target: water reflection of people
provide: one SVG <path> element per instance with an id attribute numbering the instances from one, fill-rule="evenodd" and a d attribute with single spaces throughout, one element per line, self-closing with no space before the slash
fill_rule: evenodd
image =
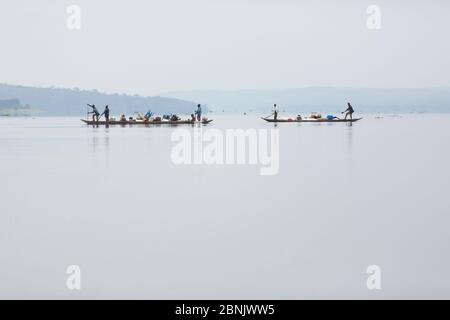
<path id="1" fill-rule="evenodd" d="M 356 128 L 353 128 L 353 122 L 350 122 L 350 121 L 346 123 L 347 131 L 347 137 L 348 151 L 351 152 L 352 152 L 353 144 L 353 130 Z"/>

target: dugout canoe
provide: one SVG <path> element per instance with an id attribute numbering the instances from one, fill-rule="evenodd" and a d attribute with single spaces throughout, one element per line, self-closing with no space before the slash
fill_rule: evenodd
<path id="1" fill-rule="evenodd" d="M 268 122 L 275 123 L 293 122 L 300 123 L 304 122 L 317 123 L 323 123 L 344 122 L 355 122 L 360 120 L 363 118 L 345 119 L 335 119 L 331 120 L 324 118 L 316 119 L 312 119 L 308 118 L 300 120 L 294 119 L 278 119 L 276 120 L 274 119 L 260 118 Z"/>
<path id="2" fill-rule="evenodd" d="M 200 122 L 196 121 L 187 120 L 169 121 L 128 121 L 130 120 L 124 121 L 109 121 L 109 124 L 105 121 L 97 121 L 87 120 L 81 119 L 81 121 L 88 125 L 170 125 L 193 124 L 207 124 L 213 121 L 214 120 L 205 120 Z"/>

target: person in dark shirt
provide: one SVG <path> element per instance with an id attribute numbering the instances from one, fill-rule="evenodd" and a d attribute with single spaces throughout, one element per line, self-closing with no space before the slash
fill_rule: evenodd
<path id="1" fill-rule="evenodd" d="M 88 103 L 88 106 L 92 108 L 92 111 L 91 111 L 87 113 L 92 114 L 92 120 L 96 122 L 98 122 L 100 114 L 96 107 L 94 106 L 96 105 L 89 105 Z"/>
<path id="2" fill-rule="evenodd" d="M 105 115 L 106 122 L 108 123 L 109 122 L 110 112 L 109 107 L 110 106 L 106 105 L 105 109 L 102 114 L 103 115 Z"/>
<path id="3" fill-rule="evenodd" d="M 354 112 L 354 110 L 351 104 L 349 102 L 348 104 L 348 108 L 343 112 L 342 113 L 342 114 L 345 113 L 345 121 L 347 118 L 347 116 L 350 116 L 350 120 L 352 120 L 352 115 Z"/>

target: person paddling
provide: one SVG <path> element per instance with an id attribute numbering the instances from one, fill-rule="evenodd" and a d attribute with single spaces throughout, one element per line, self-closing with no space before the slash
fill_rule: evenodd
<path id="1" fill-rule="evenodd" d="M 106 123 L 109 123 L 110 113 L 109 107 L 107 104 L 103 112 L 100 117 L 104 115 L 105 117 Z"/>
<path id="2" fill-rule="evenodd" d="M 278 111 L 277 106 L 278 105 L 274 104 L 273 111 L 274 120 L 276 121 L 278 116 Z"/>
<path id="3" fill-rule="evenodd" d="M 92 108 L 92 111 L 88 112 L 88 114 L 92 114 L 92 118 L 94 122 L 98 122 L 100 114 L 96 107 L 95 108 L 95 104 L 91 105 L 87 104 L 88 106 Z"/>
<path id="4" fill-rule="evenodd" d="M 345 121 L 347 118 L 347 116 L 350 116 L 350 120 L 352 120 L 352 115 L 354 112 L 354 110 L 351 104 L 349 103 L 348 102 L 348 107 L 344 112 L 343 110 L 342 114 L 345 113 Z"/>
<path id="5" fill-rule="evenodd" d="M 201 117 L 202 111 L 201 106 L 202 105 L 198 104 L 197 109 L 195 112 L 195 114 L 197 117 L 197 121 L 201 121 Z"/>

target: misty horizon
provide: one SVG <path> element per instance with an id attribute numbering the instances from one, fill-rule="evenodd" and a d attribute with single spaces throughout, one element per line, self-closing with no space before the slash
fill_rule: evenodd
<path id="1" fill-rule="evenodd" d="M 372 90 L 417 90 L 440 89 L 450 89 L 450 85 L 440 86 L 399 87 L 381 87 L 372 86 L 374 87 L 342 86 L 302 86 L 298 87 L 272 88 L 267 88 L 263 89 L 253 88 L 224 89 L 214 88 L 209 88 L 186 90 L 176 90 L 178 89 L 158 92 L 154 94 L 150 95 L 141 94 L 134 91 L 104 91 L 94 87 L 93 88 L 77 87 L 62 87 L 54 85 L 43 86 L 39 86 L 23 83 L 0 82 L 0 85 L 41 89 L 55 89 L 70 90 L 90 92 L 96 92 L 108 95 L 121 95 L 147 97 L 164 97 L 164 94 L 199 92 L 218 92 L 223 93 L 240 92 L 263 91 L 279 92 L 283 91 L 303 89 L 325 89 Z"/>
<path id="2" fill-rule="evenodd" d="M 416 112 L 441 113 L 450 113 L 450 88 L 400 88 L 396 89 L 319 87 L 293 88 L 280 90 L 248 90 L 226 91 L 209 90 L 164 92 L 157 96 L 145 96 L 120 93 L 104 93 L 94 89 L 90 90 L 59 88 L 41 88 L 0 84 L 1 115 L 20 115 L 24 113 L 31 115 L 38 115 L 79 116 L 83 107 L 87 103 L 93 103 L 99 105 L 109 105 L 117 112 L 125 113 L 146 112 L 150 109 L 154 112 L 161 113 L 168 113 L 191 114 L 198 103 L 203 105 L 205 111 L 235 113 L 249 112 L 264 113 L 270 110 L 274 103 L 278 104 L 282 111 L 294 113 L 320 112 L 327 113 L 338 113 L 344 104 L 351 101 L 360 113 L 381 113 L 385 112 L 404 113 Z"/>
<path id="3" fill-rule="evenodd" d="M 180 0 L 154 0 L 143 2 L 132 0 L 126 3 L 113 3 L 103 0 L 93 2 L 85 0 L 55 2 L 48 0 L 30 2 L 3 0 L 0 15 L 0 35 L 8 49 L 3 51 L 0 60 L 0 82 L 22 84 L 27 86 L 69 88 L 90 88 L 109 93 L 123 92 L 148 96 L 174 91 L 215 90 L 227 91 L 242 90 L 277 90 L 288 88 L 321 87 L 398 88 L 450 87 L 450 44 L 442 39 L 441 34 L 450 28 L 446 12 L 450 11 L 450 3 L 443 1 L 428 3 L 417 1 L 377 1 L 380 11 L 380 30 L 369 30 L 367 24 L 370 14 L 367 10 L 373 3 L 369 1 L 349 1 L 344 4 L 326 0 L 319 3 L 311 1 L 220 1 L 193 0 L 188 3 Z M 71 30 L 66 26 L 70 15 L 67 11 L 72 4 L 80 8 L 80 30 Z"/>

